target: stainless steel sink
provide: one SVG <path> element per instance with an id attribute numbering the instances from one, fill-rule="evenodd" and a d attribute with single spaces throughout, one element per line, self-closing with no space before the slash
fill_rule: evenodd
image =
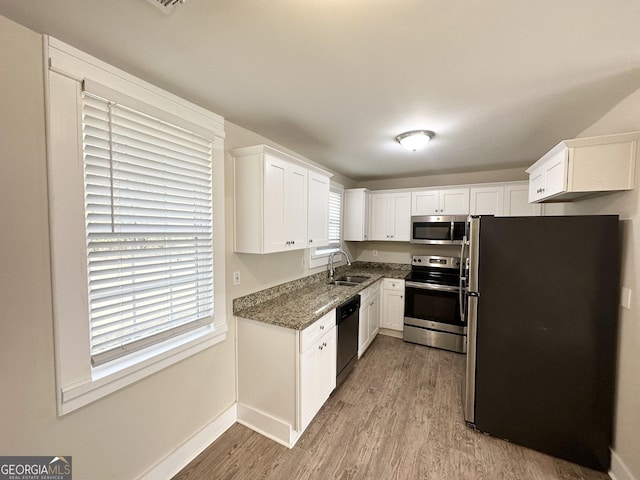
<path id="1" fill-rule="evenodd" d="M 335 285 L 342 286 L 355 286 L 366 281 L 371 277 L 368 276 L 342 276 L 335 279 L 330 283 Z"/>

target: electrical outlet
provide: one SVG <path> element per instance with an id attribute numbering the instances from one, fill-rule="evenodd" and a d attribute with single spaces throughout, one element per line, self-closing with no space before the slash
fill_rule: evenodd
<path id="1" fill-rule="evenodd" d="M 377 250 L 373 250 L 372 252 L 372 256 L 375 257 L 379 256 L 378 255 L 378 251 Z"/>
<path id="2" fill-rule="evenodd" d="M 622 287 L 621 296 L 621 307 L 627 309 L 631 309 L 631 303 L 632 291 L 631 289 L 626 287 Z"/>
<path id="3" fill-rule="evenodd" d="M 234 273 L 233 271 L 233 282 L 234 286 L 236 286 L 240 284 L 240 273 L 239 271 L 235 271 Z"/>

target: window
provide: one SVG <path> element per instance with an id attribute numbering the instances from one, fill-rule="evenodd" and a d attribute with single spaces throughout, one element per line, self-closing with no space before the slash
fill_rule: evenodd
<path id="1" fill-rule="evenodd" d="M 84 91 L 82 114 L 89 313 L 92 365 L 99 365 L 177 334 L 210 323 L 213 309 L 212 179 L 211 174 L 212 141 L 193 133 Z"/>
<path id="2" fill-rule="evenodd" d="M 329 202 L 328 242 L 327 246 L 315 248 L 310 250 L 310 267 L 315 267 L 327 264 L 328 256 L 333 252 L 341 248 L 342 226 L 342 209 L 344 189 L 342 185 L 332 182 L 330 187 Z"/>
<path id="3" fill-rule="evenodd" d="M 224 281 L 214 282 L 215 278 L 224 279 L 224 119 L 129 75 L 52 38 L 46 37 L 49 66 L 47 74 L 47 153 L 58 413 L 65 414 L 224 340 L 227 332 Z"/>

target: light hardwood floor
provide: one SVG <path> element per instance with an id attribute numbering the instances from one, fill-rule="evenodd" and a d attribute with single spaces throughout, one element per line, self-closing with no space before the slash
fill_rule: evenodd
<path id="1" fill-rule="evenodd" d="M 288 449 L 238 424 L 232 427 L 176 476 L 173 480 L 231 479 L 235 480 L 366 479 L 386 480 L 393 479 L 465 480 L 528 479 L 536 480 L 571 479 L 598 480 L 609 479 L 608 475 L 581 467 L 474 431 L 464 424 L 461 403 L 461 384 L 464 372 L 464 355 L 405 343 L 401 340 L 380 335 L 358 363 L 354 371 L 326 403 L 293 449 Z"/>

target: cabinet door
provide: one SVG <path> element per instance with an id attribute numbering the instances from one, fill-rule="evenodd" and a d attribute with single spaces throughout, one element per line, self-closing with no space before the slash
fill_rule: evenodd
<path id="1" fill-rule="evenodd" d="M 499 216 L 503 214 L 504 191 L 504 187 L 498 186 L 494 187 L 472 187 L 470 190 L 470 215 L 494 215 Z"/>
<path id="2" fill-rule="evenodd" d="M 536 203 L 529 203 L 528 200 L 529 188 L 527 184 L 523 184 L 519 185 L 508 185 L 504 187 L 504 216 L 541 216 L 541 205 Z"/>
<path id="3" fill-rule="evenodd" d="M 318 381 L 320 353 L 319 344 L 315 343 L 301 354 L 300 361 L 300 406 L 301 410 L 300 415 L 303 430 L 306 427 L 315 415 L 319 408 L 318 404 L 319 394 L 319 385 Z"/>
<path id="4" fill-rule="evenodd" d="M 288 163 L 266 154 L 265 162 L 264 195 L 264 252 L 267 253 L 282 251 L 286 249 L 288 240 L 285 227 L 285 215 L 288 199 L 286 195 L 287 170 Z"/>
<path id="5" fill-rule="evenodd" d="M 368 240 L 369 216 L 369 193 L 363 189 L 355 189 L 353 190 L 345 190 L 344 205 L 344 231 L 343 233 L 345 241 L 361 241 Z"/>
<path id="6" fill-rule="evenodd" d="M 439 210 L 439 190 L 427 190 L 423 191 L 412 192 L 411 197 L 411 215 L 436 215 Z"/>
<path id="7" fill-rule="evenodd" d="M 285 229 L 286 239 L 285 243 L 289 249 L 302 249 L 307 248 L 307 207 L 308 197 L 307 192 L 308 184 L 307 175 L 308 171 L 304 168 L 289 163 L 287 170 L 287 181 L 285 185 L 286 192 L 285 215 Z"/>
<path id="8" fill-rule="evenodd" d="M 461 188 L 459 189 L 446 189 L 440 190 L 439 197 L 439 211 L 436 213 L 448 215 L 469 215 L 469 188 Z"/>
<path id="9" fill-rule="evenodd" d="M 381 322 L 381 327 L 401 331 L 403 330 L 404 314 L 404 291 L 392 290 L 385 290 L 383 300 L 383 312 Z"/>
<path id="10" fill-rule="evenodd" d="M 390 230 L 388 222 L 391 216 L 392 206 L 392 195 L 388 194 L 371 194 L 371 240 L 389 240 Z"/>
<path id="11" fill-rule="evenodd" d="M 368 344 L 369 330 L 369 304 L 363 301 L 360 308 L 359 313 L 359 322 L 358 345 L 358 358 L 360 358 L 366 349 Z"/>
<path id="12" fill-rule="evenodd" d="M 545 172 L 545 176 L 544 197 L 546 197 L 557 194 L 566 190 L 566 181 L 567 163 L 566 159 L 568 154 L 566 149 L 559 152 L 547 161 L 544 166 Z"/>
<path id="13" fill-rule="evenodd" d="M 392 218 L 389 223 L 392 225 L 393 229 L 390 233 L 390 239 L 397 241 L 410 241 L 411 219 L 411 194 L 407 192 L 408 193 L 402 193 L 394 194 L 392 198 Z"/>
<path id="14" fill-rule="evenodd" d="M 308 247 L 318 247 L 328 245 L 328 232 L 329 200 L 330 182 L 329 178 L 310 170 L 308 180 Z"/>
<path id="15" fill-rule="evenodd" d="M 317 380 L 318 384 L 318 409 L 322 406 L 336 386 L 336 373 L 337 336 L 336 327 L 333 327 L 321 338 L 318 359 L 318 376 Z"/>
<path id="16" fill-rule="evenodd" d="M 544 168 L 541 166 L 530 173 L 529 178 L 529 195 L 528 193 L 529 202 L 533 202 L 538 200 L 544 197 L 545 175 Z"/>
<path id="17" fill-rule="evenodd" d="M 369 308 L 368 331 L 368 343 L 372 342 L 379 330 L 380 322 L 380 303 L 379 294 L 376 294 L 370 301 Z"/>

